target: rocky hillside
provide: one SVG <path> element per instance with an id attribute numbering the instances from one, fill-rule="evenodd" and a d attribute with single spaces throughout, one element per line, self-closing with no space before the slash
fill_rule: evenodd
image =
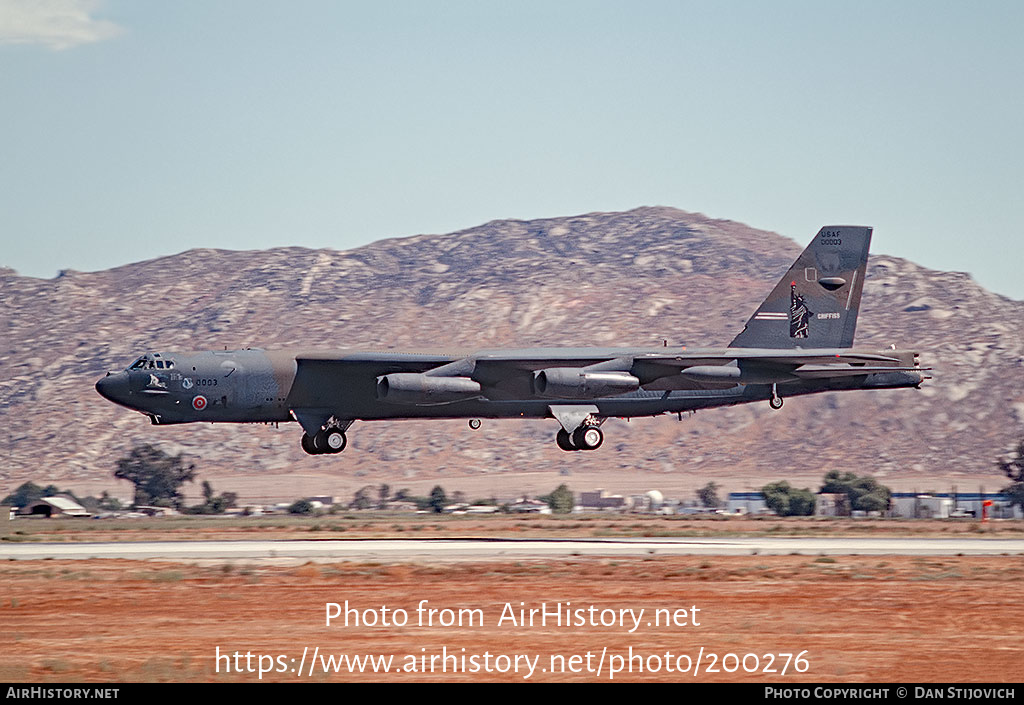
<path id="1" fill-rule="evenodd" d="M 554 446 L 555 422 L 488 422 L 474 433 L 462 421 L 358 423 L 351 429 L 349 450 L 338 456 L 309 457 L 300 452 L 298 425 L 152 427 L 144 417 L 100 399 L 92 385 L 109 369 L 121 369 L 142 351 L 266 347 L 433 349 L 554 345 L 725 345 L 814 233 L 809 231 L 799 244 L 778 235 L 669 208 L 642 209 L 531 221 L 495 221 L 465 231 L 382 241 L 350 251 L 291 248 L 243 252 L 199 250 L 95 273 L 65 271 L 51 281 L 24 277 L 0 268 L 0 489 L 29 478 L 71 481 L 109 477 L 115 459 L 139 442 L 154 441 L 195 456 L 207 475 L 236 471 L 278 473 L 329 466 L 337 474 L 385 477 L 590 468 L 698 475 L 725 467 L 770 479 L 834 467 L 890 475 L 944 471 L 992 472 L 992 459 L 1024 434 L 1024 303 L 989 293 L 964 274 L 930 271 L 904 259 L 872 255 L 858 331 L 858 345 L 918 348 L 935 378 L 922 389 L 828 394 L 792 400 L 778 413 L 765 404 L 704 412 L 679 422 L 673 417 L 608 422 L 605 447 L 595 453 L 565 454 Z"/>

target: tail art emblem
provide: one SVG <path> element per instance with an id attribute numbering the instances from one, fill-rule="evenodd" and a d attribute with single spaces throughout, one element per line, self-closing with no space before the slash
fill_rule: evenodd
<path id="1" fill-rule="evenodd" d="M 796 292 L 796 287 L 795 282 L 791 282 L 790 328 L 790 337 L 795 338 L 807 338 L 809 321 L 813 314 L 807 306 L 804 297 Z"/>

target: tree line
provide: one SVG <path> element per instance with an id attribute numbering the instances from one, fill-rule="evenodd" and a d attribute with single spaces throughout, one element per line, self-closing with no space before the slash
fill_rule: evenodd
<path id="1" fill-rule="evenodd" d="M 130 481 L 134 485 L 133 506 L 168 506 L 184 513 L 218 514 L 237 506 L 238 496 L 232 492 L 216 493 L 208 480 L 202 483 L 203 503 L 187 507 L 182 489 L 185 482 L 194 482 L 197 472 L 194 464 L 186 462 L 183 454 L 171 455 L 150 444 L 136 446 L 127 456 L 117 460 L 114 478 Z M 870 476 L 832 470 L 825 474 L 819 493 L 838 495 L 848 511 L 884 511 L 890 507 L 892 491 Z M 420 510 L 440 513 L 452 503 L 467 503 L 465 493 L 455 492 L 451 498 L 439 484 L 426 496 L 415 496 L 407 489 L 392 490 L 388 484 L 366 486 L 357 491 L 348 507 L 352 509 L 383 509 L 391 502 L 411 502 Z M 71 492 L 53 485 L 41 486 L 28 481 L 0 500 L 0 504 L 24 507 L 44 497 L 58 495 L 68 496 L 90 511 L 122 509 L 120 501 L 105 492 L 99 497 L 78 498 Z M 761 489 L 768 507 L 780 516 L 810 515 L 814 513 L 816 497 L 809 488 L 795 488 L 784 480 L 764 485 Z M 1000 491 L 1009 497 L 1012 503 L 1024 508 L 1024 439 L 1017 446 L 1014 455 L 997 460 L 997 466 L 1012 482 Z M 551 492 L 538 498 L 549 505 L 553 513 L 570 513 L 575 505 L 575 495 L 563 484 Z M 695 492 L 702 506 L 713 508 L 723 506 L 717 494 L 719 484 L 710 482 Z M 313 504 L 307 500 L 298 500 L 288 510 L 298 514 L 314 513 Z M 472 501 L 474 505 L 499 505 L 494 497 Z"/>

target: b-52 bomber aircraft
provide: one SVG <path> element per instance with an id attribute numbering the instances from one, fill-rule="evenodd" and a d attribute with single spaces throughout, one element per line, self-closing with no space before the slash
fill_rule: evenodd
<path id="1" fill-rule="evenodd" d="M 253 348 L 192 353 L 146 353 L 124 370 L 102 377 L 95 386 L 104 398 L 148 415 L 154 424 L 201 422 L 298 422 L 304 431 L 300 445 L 309 454 L 334 454 L 346 449 L 346 432 L 356 420 L 466 418 L 475 430 L 483 418 L 552 418 L 558 421 L 557 446 L 566 451 L 596 450 L 605 440 L 601 426 L 608 417 L 640 417 L 765 401 L 774 409 L 782 408 L 784 398 L 824 392 L 918 387 L 925 378 L 916 353 L 852 348 L 873 229 L 854 226 L 826 226 L 818 233 L 727 348 L 551 348 L 482 350 L 468 354 L 438 354 L 346 351 L 326 352 L 267 351 Z"/>

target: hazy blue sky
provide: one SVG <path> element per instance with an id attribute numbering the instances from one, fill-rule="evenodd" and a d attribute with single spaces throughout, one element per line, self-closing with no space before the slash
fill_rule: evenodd
<path id="1" fill-rule="evenodd" d="M 904 256 L 936 269 L 969 271 L 987 288 L 1024 300 L 1024 177 L 1024 2 L 727 2 L 558 0 L 382 1 L 0 0 L 0 263 L 27 275 L 51 277 L 61 268 L 92 270 L 203 246 L 240 249 L 293 245 L 347 249 L 385 237 L 451 231 L 502 218 L 538 218 L 663 204 L 774 230 L 804 243 L 825 223 L 875 225 L 874 252 Z"/>

